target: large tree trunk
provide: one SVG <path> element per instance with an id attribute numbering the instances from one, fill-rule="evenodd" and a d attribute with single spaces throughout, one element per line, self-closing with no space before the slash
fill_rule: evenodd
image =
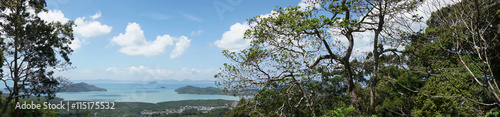
<path id="1" fill-rule="evenodd" d="M 385 22 L 385 11 L 382 11 L 386 9 L 382 9 L 382 1 L 377 1 L 379 2 L 379 6 L 381 13 L 378 14 L 378 24 L 377 29 L 373 32 L 375 33 L 374 37 L 373 54 L 374 59 L 373 72 L 372 70 L 373 77 L 369 80 L 371 80 L 370 89 L 370 107 L 369 114 L 371 115 L 375 113 L 375 99 L 376 91 L 375 93 L 376 87 L 377 83 L 378 85 L 378 80 L 379 60 L 379 56 L 383 48 L 380 47 L 380 51 L 379 48 L 378 44 L 379 36 L 380 34 L 383 29 L 383 26 Z"/>
<path id="2" fill-rule="evenodd" d="M 379 21 L 379 26 L 377 30 L 375 31 L 374 44 L 373 54 L 374 60 L 373 69 L 372 74 L 373 74 L 370 80 L 371 81 L 370 88 L 370 106 L 369 115 L 374 114 L 375 110 L 375 91 L 376 86 L 378 83 L 378 78 L 379 60 L 378 61 L 379 57 L 380 54 L 378 48 L 378 38 L 380 33 L 382 29 L 383 21 L 381 21 L 380 23 Z"/>
<path id="3" fill-rule="evenodd" d="M 19 110 L 20 109 L 14 109 L 14 113 L 15 117 L 20 117 Z M 15 103 L 18 103 L 19 101 L 19 97 L 16 96 L 15 99 Z M 19 92 L 16 92 L 16 95 L 19 95 Z"/>
<path id="4" fill-rule="evenodd" d="M 348 30 L 345 34 L 345 35 L 349 42 L 349 45 L 347 49 L 346 54 L 342 59 L 342 62 L 345 68 L 346 73 L 347 77 L 347 81 L 348 93 L 351 99 L 351 102 L 358 112 L 358 116 L 362 115 L 361 114 L 361 109 L 356 92 L 356 87 L 355 87 L 352 68 L 350 64 L 350 56 L 351 56 L 354 44 L 354 39 L 352 33 L 352 32 L 349 28 Z M 348 11 L 346 15 L 350 15 Z M 347 19 L 349 19 L 349 16 L 346 16 Z"/>
<path id="5" fill-rule="evenodd" d="M 350 95 L 352 105 L 355 107 L 358 112 L 358 116 L 362 115 L 361 114 L 360 103 L 359 105 L 358 97 L 356 93 L 356 88 L 355 86 L 352 72 L 350 68 L 351 68 L 350 64 L 347 60 L 347 63 L 343 65 L 347 68 L 349 68 L 350 69 L 346 69 L 347 75 L 347 80 L 348 84 L 347 82 L 348 91 L 349 97 Z"/>

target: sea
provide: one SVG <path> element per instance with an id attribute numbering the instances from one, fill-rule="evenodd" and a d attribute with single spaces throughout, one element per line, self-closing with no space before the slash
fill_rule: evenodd
<path id="1" fill-rule="evenodd" d="M 207 83 L 185 84 L 178 84 L 146 83 L 87 83 L 87 84 L 102 88 L 107 89 L 107 91 L 79 92 L 62 92 L 56 93 L 56 97 L 62 98 L 66 101 L 83 101 L 106 102 L 141 102 L 154 103 L 170 101 L 189 100 L 201 100 L 214 99 L 235 100 L 239 100 L 239 97 L 230 96 L 226 95 L 209 95 L 187 94 L 178 94 L 175 89 L 189 85 L 199 87 L 203 87 L 214 86 L 214 83 Z"/>

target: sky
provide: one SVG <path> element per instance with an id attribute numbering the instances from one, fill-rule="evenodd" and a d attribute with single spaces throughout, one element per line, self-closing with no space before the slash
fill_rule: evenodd
<path id="1" fill-rule="evenodd" d="M 231 63 L 222 54 L 223 50 L 237 51 L 248 47 L 251 41 L 243 39 L 243 33 L 250 27 L 246 20 L 256 16 L 269 15 L 276 6 L 286 7 L 291 6 L 309 6 L 302 0 L 183 0 L 179 1 L 167 0 L 152 0 L 148 1 L 128 0 L 47 0 L 48 13 L 39 13 L 40 17 L 48 21 L 56 21 L 67 22 L 71 19 L 77 25 L 73 27 L 75 39 L 71 45 L 74 51 L 70 57 L 73 69 L 57 72 L 56 75 L 65 77 L 72 81 L 83 81 L 87 80 L 104 81 L 144 81 L 167 80 L 190 81 L 214 81 L 213 75 L 219 72 L 224 63 Z M 360 54 L 373 48 L 370 41 L 373 34 L 367 31 L 356 35 L 354 54 Z M 436 7 L 419 7 L 415 13 L 424 16 L 423 22 L 428 18 L 427 14 L 448 4 L 450 0 L 426 0 L 423 6 L 438 6 Z M 425 28 L 426 24 L 411 24 L 416 30 Z"/>
<path id="2" fill-rule="evenodd" d="M 40 18 L 50 21 L 59 21 L 63 22 L 74 21 L 77 26 L 73 27 L 75 39 L 70 46 L 75 50 L 70 57 L 73 69 L 59 72 L 55 75 L 66 77 L 70 80 L 100 80 L 104 79 L 111 80 L 134 81 L 171 80 L 188 80 L 192 81 L 207 80 L 214 80 L 213 75 L 217 73 L 224 63 L 231 62 L 222 55 L 222 50 L 238 50 L 248 47 L 249 41 L 243 39 L 243 32 L 250 27 L 246 20 L 256 16 L 270 13 L 277 6 L 296 6 L 303 3 L 299 0 L 184 0 L 180 1 L 164 0 L 141 1 L 135 0 L 84 0 L 47 0 L 47 6 L 48 12 L 39 14 Z"/>

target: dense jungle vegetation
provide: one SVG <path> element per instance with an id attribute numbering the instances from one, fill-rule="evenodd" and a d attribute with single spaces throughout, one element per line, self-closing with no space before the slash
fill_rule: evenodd
<path id="1" fill-rule="evenodd" d="M 459 1 L 447 0 L 426 1 L 410 0 L 310 0 L 312 5 L 306 8 L 294 7 L 277 7 L 271 14 L 258 16 L 247 20 L 252 27 L 245 34 L 245 39 L 251 40 L 251 47 L 240 51 L 223 51 L 224 55 L 233 62 L 226 63 L 219 73 L 213 77 L 222 81 L 215 83 L 226 92 L 244 97 L 235 109 L 227 113 L 226 116 L 420 116 L 479 116 L 498 115 L 500 104 L 499 86 L 496 81 L 500 80 L 500 29 L 500 0 L 463 0 Z M 365 51 L 360 53 L 356 46 L 363 38 L 369 38 L 371 44 L 370 48 L 361 48 Z M 246 96 L 245 92 L 254 89 L 260 89 L 255 95 Z M 416 25 L 420 23 L 426 26 Z"/>

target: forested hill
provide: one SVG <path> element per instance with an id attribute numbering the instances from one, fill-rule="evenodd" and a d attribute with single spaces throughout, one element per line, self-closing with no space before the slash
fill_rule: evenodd
<path id="1" fill-rule="evenodd" d="M 93 85 L 90 85 L 86 83 L 82 82 L 78 83 L 74 83 L 68 86 L 61 91 L 66 92 L 79 92 L 96 91 L 107 91 L 106 89 L 97 87 Z"/>
<path id="2" fill-rule="evenodd" d="M 181 87 L 175 90 L 178 94 L 194 94 L 211 95 L 225 95 L 222 91 L 221 89 L 213 87 L 207 87 L 203 88 L 187 85 L 189 86 Z"/>

